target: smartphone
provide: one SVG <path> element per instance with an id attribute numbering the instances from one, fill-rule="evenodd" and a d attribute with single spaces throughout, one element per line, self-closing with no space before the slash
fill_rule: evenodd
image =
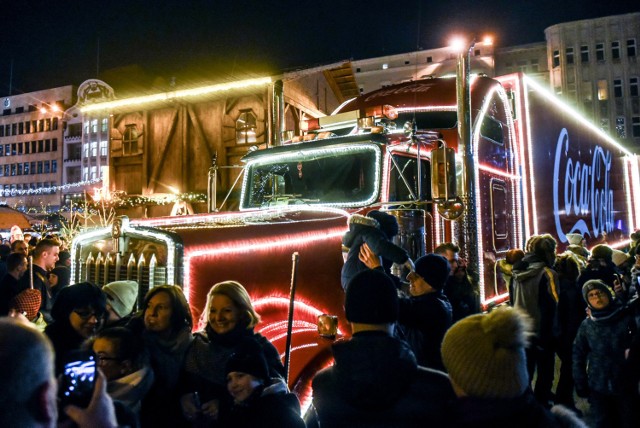
<path id="1" fill-rule="evenodd" d="M 96 379 L 96 363 L 94 358 L 91 356 L 85 359 L 73 361 L 65 364 L 59 387 L 59 393 L 62 406 L 73 404 L 84 408 L 88 407 L 92 397 Z"/>

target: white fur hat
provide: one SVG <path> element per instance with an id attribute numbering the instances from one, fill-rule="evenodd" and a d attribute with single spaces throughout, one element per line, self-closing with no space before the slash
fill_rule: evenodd
<path id="1" fill-rule="evenodd" d="M 568 240 L 569 244 L 574 245 L 581 245 L 581 243 L 583 239 L 582 235 L 577 233 L 570 233 L 566 235 Z"/>
<path id="2" fill-rule="evenodd" d="M 626 253 L 622 251 L 613 248 L 612 253 L 612 260 L 616 266 L 620 266 L 625 262 L 627 261 L 630 256 Z"/>

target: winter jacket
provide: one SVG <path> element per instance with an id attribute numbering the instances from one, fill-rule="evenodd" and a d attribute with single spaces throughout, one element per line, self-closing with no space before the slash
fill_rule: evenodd
<path id="1" fill-rule="evenodd" d="M 142 336 L 149 352 L 151 363 L 155 378 L 151 388 L 143 399 L 140 414 L 142 426 L 179 426 L 184 423 L 177 387 L 181 370 L 187 350 L 192 342 L 193 337 L 189 328 L 185 327 L 170 340 L 166 340 L 155 334 L 144 330 Z M 134 324 L 140 321 L 139 317 L 132 320 Z"/>
<path id="2" fill-rule="evenodd" d="M 258 387 L 248 399 L 241 403 L 234 403 L 227 415 L 221 415 L 219 426 L 225 428 L 253 428 L 257 427 L 266 428 L 305 428 L 305 424 L 300 414 L 300 404 L 295 394 L 289 392 L 287 386 L 281 378 L 272 379 L 272 384 L 265 387 Z"/>
<path id="3" fill-rule="evenodd" d="M 225 369 L 228 359 L 237 349 L 238 345 L 249 338 L 255 339 L 262 349 L 270 371 L 269 375 L 273 378 L 284 378 L 284 369 L 278 352 L 272 344 L 263 336 L 238 324 L 234 330 L 224 335 L 217 334 L 208 326 L 202 331 L 195 334 L 193 343 L 186 356 L 184 364 L 181 383 L 179 387 L 181 395 L 189 393 L 198 392 L 201 403 L 206 403 L 214 399 L 221 400 L 221 412 L 225 411 L 230 407 L 232 399 L 227 390 L 227 385 Z"/>
<path id="4" fill-rule="evenodd" d="M 612 302 L 610 311 L 597 315 L 592 312 L 591 316 L 583 321 L 578 331 L 573 348 L 573 373 L 576 391 L 585 396 L 589 390 L 608 395 L 619 395 L 623 393 L 625 388 L 625 351 L 631 347 L 632 338 L 636 331 L 636 326 L 631 307 L 618 305 Z"/>
<path id="5" fill-rule="evenodd" d="M 149 365 L 142 368 L 121 378 L 107 382 L 107 392 L 113 399 L 121 402 L 137 416 L 139 415 L 142 400 L 150 390 L 154 380 L 154 374 Z"/>
<path id="6" fill-rule="evenodd" d="M 55 371 L 56 375 L 61 374 L 66 363 L 70 362 L 70 355 L 74 352 L 80 350 L 85 338 L 75 331 L 67 319 L 64 319 L 59 321 L 55 321 L 45 327 L 44 332 L 48 337 L 53 345 L 55 356 Z"/>
<path id="7" fill-rule="evenodd" d="M 443 291 L 450 303 L 452 308 L 452 324 L 461 319 L 473 314 L 480 313 L 479 296 L 475 291 L 472 283 L 467 275 L 462 278 L 457 278 L 453 275 L 448 278 Z"/>
<path id="8" fill-rule="evenodd" d="M 387 237 L 382 230 L 377 227 L 377 223 L 375 219 L 356 214 L 349 218 L 349 231 L 344 235 L 342 244 L 349 249 L 346 261 L 342 269 L 341 282 L 343 289 L 345 289 L 350 280 L 358 273 L 369 268 L 359 260 L 359 254 L 361 246 L 366 242 L 373 252 L 373 253 L 395 263 L 402 264 L 406 262 L 409 258 L 408 253 L 402 248 L 394 244 Z"/>
<path id="9" fill-rule="evenodd" d="M 399 300 L 399 317 L 397 327 L 397 333 L 398 337 L 407 341 L 416 357 L 418 364 L 422 366 L 444 371 L 440 350 L 445 333 L 452 326 L 452 308 L 448 299 L 440 289 L 434 292 L 418 296 L 404 297 Z"/>
<path id="10" fill-rule="evenodd" d="M 456 400 L 450 408 L 450 426 L 457 428 L 511 428 L 515 427 L 522 428 L 587 428 L 587 425 L 572 412 L 562 406 L 555 406 L 549 411 L 539 404 L 529 389 L 525 394 L 519 397 L 508 399 L 492 399 L 469 397 L 463 397 Z"/>
<path id="11" fill-rule="evenodd" d="M 313 402 L 321 427 L 341 428 L 376 427 L 384 428 L 403 427 L 446 426 L 446 404 L 455 397 L 447 377 L 444 373 L 418 366 L 414 356 L 406 343 L 383 332 L 359 332 L 349 340 L 336 342 L 333 346 L 334 365 L 319 372 L 313 380 Z"/>
<path id="12" fill-rule="evenodd" d="M 558 333 L 556 319 L 557 304 L 559 299 L 559 286 L 557 273 L 546 265 L 542 260 L 533 254 L 529 253 L 519 262 L 514 265 L 512 273 L 512 281 L 510 291 L 512 305 L 521 309 L 532 318 L 537 341 L 544 346 L 550 345 Z"/>

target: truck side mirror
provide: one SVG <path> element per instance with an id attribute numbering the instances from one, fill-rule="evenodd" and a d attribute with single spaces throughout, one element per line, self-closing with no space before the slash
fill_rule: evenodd
<path id="1" fill-rule="evenodd" d="M 452 148 L 448 148 L 443 145 L 431 151 L 431 192 L 433 199 L 436 203 L 443 203 L 457 198 L 455 161 L 455 152 Z"/>

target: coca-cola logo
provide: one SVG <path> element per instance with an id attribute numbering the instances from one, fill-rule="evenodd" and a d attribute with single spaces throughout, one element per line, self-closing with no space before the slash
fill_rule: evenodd
<path id="1" fill-rule="evenodd" d="M 585 237 L 589 236 L 596 237 L 604 231 L 609 232 L 613 230 L 614 223 L 613 204 L 613 192 L 610 188 L 610 178 L 612 162 L 612 154 L 599 146 L 595 146 L 589 163 L 574 159 L 569 156 L 569 148 L 570 144 L 569 135 L 567 129 L 562 129 L 557 141 L 555 155 L 553 185 L 554 213 L 557 236 L 561 242 L 567 242 L 566 233 L 580 233 Z M 567 231 L 563 230 L 562 223 L 564 217 L 570 223 L 576 221 Z"/>

